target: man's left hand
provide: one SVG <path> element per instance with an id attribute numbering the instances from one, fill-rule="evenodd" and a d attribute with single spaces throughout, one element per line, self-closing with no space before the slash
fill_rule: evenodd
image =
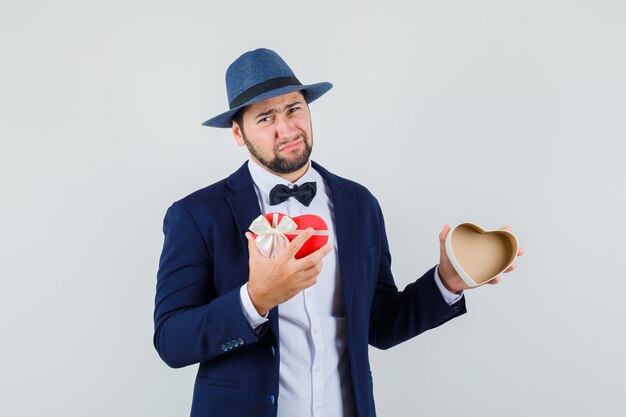
<path id="1" fill-rule="evenodd" d="M 438 268 L 438 272 L 442 282 L 447 289 L 452 292 L 457 293 L 463 290 L 470 288 L 461 277 L 457 273 L 447 255 L 445 245 L 445 240 L 447 235 L 451 230 L 450 226 L 445 224 L 439 236 L 440 246 L 440 260 Z M 498 276 L 487 283 L 493 285 L 498 284 L 501 280 L 501 276 Z M 515 263 L 512 263 L 510 267 L 505 270 L 504 273 L 512 272 L 515 268 Z M 524 249 L 520 246 L 518 250 L 517 256 L 523 255 Z M 499 228 L 502 230 L 512 231 L 511 226 L 506 226 Z"/>

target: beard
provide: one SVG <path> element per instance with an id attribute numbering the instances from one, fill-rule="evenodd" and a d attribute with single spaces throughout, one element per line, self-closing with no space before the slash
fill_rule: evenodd
<path id="1" fill-rule="evenodd" d="M 306 165 L 312 152 L 312 143 L 304 132 L 302 133 L 291 140 L 290 141 L 278 143 L 273 150 L 274 156 L 271 160 L 262 156 L 254 146 L 248 139 L 244 131 L 242 129 L 242 136 L 249 151 L 263 166 L 276 173 L 283 174 L 288 174 L 296 171 Z M 286 157 L 280 155 L 279 150 L 281 146 L 302 138 L 304 148 L 297 154 Z"/>

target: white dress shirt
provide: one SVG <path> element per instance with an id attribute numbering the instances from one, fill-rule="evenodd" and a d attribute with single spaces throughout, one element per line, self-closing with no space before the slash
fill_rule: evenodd
<path id="1" fill-rule="evenodd" d="M 304 214 L 315 214 L 323 218 L 329 228 L 329 242 L 333 247 L 332 251 L 325 257 L 322 270 L 317 278 L 317 283 L 278 306 L 280 356 L 279 393 L 277 404 L 278 417 L 355 417 L 352 380 L 347 349 L 346 322 L 344 313 L 331 191 L 317 171 L 310 166 L 304 175 L 294 183 L 271 173 L 250 158 L 248 165 L 262 213 L 281 213 L 294 217 Z M 269 195 L 272 188 L 280 183 L 289 187 L 312 181 L 317 183 L 317 193 L 308 208 L 292 197 L 279 204 L 270 207 Z M 252 304 L 245 284 L 240 291 L 241 304 L 245 315 L 251 327 L 255 329 L 267 321 L 267 317 L 260 316 Z M 436 269 L 435 278 L 442 295 L 449 305 L 461 299 L 461 294 L 453 294 L 442 285 Z"/>

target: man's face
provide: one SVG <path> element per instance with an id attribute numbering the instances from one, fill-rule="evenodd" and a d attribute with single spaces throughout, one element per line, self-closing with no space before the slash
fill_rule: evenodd
<path id="1" fill-rule="evenodd" d="M 252 104 L 245 109 L 243 117 L 243 130 L 234 121 L 232 128 L 234 136 L 240 146 L 246 145 L 251 155 L 264 166 L 275 173 L 286 174 L 294 172 L 306 165 L 312 150 L 312 128 L 309 109 L 303 96 L 300 92 L 293 92 Z"/>

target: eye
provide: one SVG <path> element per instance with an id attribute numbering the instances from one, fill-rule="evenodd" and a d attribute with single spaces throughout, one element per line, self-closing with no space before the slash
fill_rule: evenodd
<path id="1" fill-rule="evenodd" d="M 264 117 L 260 119 L 259 119 L 257 123 L 267 122 L 271 120 L 271 116 L 268 116 Z"/>
<path id="2" fill-rule="evenodd" d="M 300 109 L 300 107 L 293 107 L 289 109 L 288 112 L 291 113 L 292 113 Z"/>

